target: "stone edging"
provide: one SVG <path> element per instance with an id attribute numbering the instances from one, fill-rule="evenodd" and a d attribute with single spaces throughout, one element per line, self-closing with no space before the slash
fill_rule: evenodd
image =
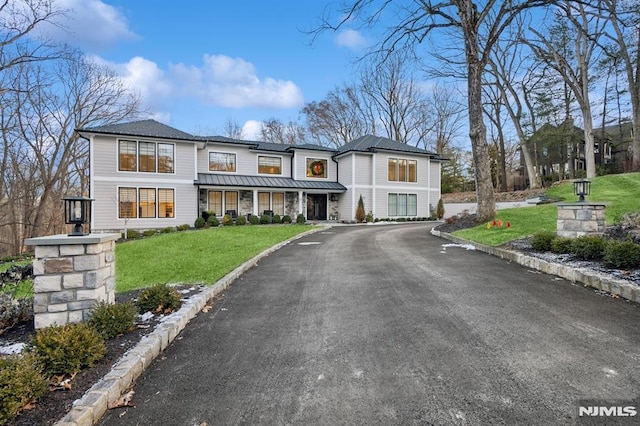
<path id="1" fill-rule="evenodd" d="M 431 233 L 436 236 L 461 244 L 469 244 L 473 246 L 478 250 L 521 265 L 533 269 L 543 272 L 547 274 L 559 276 L 572 282 L 578 282 L 590 287 L 613 294 L 616 294 L 625 299 L 638 303 L 640 303 L 640 286 L 628 282 L 620 279 L 612 278 L 605 274 L 571 267 L 558 263 L 546 261 L 542 259 L 509 250 L 488 246 L 454 236 L 450 234 L 438 231 L 432 228 Z"/>
<path id="2" fill-rule="evenodd" d="M 203 291 L 183 302 L 182 307 L 176 312 L 168 316 L 148 335 L 142 338 L 135 347 L 129 350 L 123 356 L 101 380 L 86 391 L 82 398 L 74 401 L 72 409 L 61 419 L 57 422 L 55 426 L 89 426 L 97 423 L 107 410 L 109 405 L 115 403 L 125 392 L 129 390 L 135 381 L 151 364 L 154 359 L 167 348 L 167 347 L 196 315 L 203 309 L 207 302 L 229 287 L 231 283 L 257 264 L 260 260 L 293 241 L 310 234 L 327 229 L 330 225 L 304 232 L 267 249 L 241 265 L 211 286 L 206 287 Z"/>

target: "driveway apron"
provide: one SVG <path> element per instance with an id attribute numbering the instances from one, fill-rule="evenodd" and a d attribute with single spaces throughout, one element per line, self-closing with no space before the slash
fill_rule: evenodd
<path id="1" fill-rule="evenodd" d="M 635 304 L 608 297 L 553 276 L 541 274 L 486 254 L 455 246 L 428 233 L 432 224 L 418 223 L 401 225 L 334 227 L 292 242 L 266 258 L 240 278 L 205 312 L 201 312 L 134 385 L 136 406 L 108 411 L 101 421 L 103 425 L 167 425 L 292 424 L 296 425 L 445 424 L 475 425 L 488 424 L 574 424 L 580 420 L 577 407 L 591 405 L 635 405 L 640 412 L 640 309 Z"/>

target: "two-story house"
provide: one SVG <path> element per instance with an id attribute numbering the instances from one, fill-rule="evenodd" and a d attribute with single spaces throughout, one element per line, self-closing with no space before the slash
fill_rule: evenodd
<path id="1" fill-rule="evenodd" d="M 307 144 L 293 145 L 237 140 L 218 136 L 204 137 L 195 136 L 152 120 L 140 121 L 78 130 L 79 134 L 90 141 L 90 195 L 94 200 L 91 228 L 95 231 L 120 230 L 126 226 L 131 229 L 161 228 L 192 223 L 204 211 L 213 211 L 219 216 L 229 213 L 233 215 L 260 215 L 267 211 L 280 215 L 290 215 L 294 220 L 299 213 L 309 220 L 354 220 L 358 199 L 362 194 L 366 211 L 379 218 L 429 217 L 440 197 L 440 166 L 442 159 L 436 154 L 381 137 L 365 136 L 336 149 Z"/>

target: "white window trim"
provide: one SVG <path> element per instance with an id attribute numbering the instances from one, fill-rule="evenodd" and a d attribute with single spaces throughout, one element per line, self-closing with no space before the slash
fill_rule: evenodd
<path id="1" fill-rule="evenodd" d="M 116 157 L 116 173 L 120 173 L 130 175 L 134 173 L 145 176 L 167 176 L 176 175 L 177 163 L 176 159 L 177 153 L 177 146 L 175 143 L 166 141 L 156 141 L 141 139 L 136 139 L 118 138 L 115 145 Z M 143 172 L 139 171 L 139 146 L 140 142 L 149 143 L 155 143 L 156 149 L 155 172 Z M 136 142 L 136 154 L 135 163 L 136 171 L 130 171 L 120 170 L 120 151 L 119 147 L 121 141 L 132 142 Z M 170 173 L 162 173 L 158 171 L 159 156 L 158 153 L 158 144 L 173 145 L 173 171 Z"/>
<path id="2" fill-rule="evenodd" d="M 257 154 L 256 157 L 256 162 L 255 167 L 256 173 L 257 175 L 266 176 L 284 176 L 284 157 L 280 155 L 261 154 Z M 281 168 L 280 174 L 260 173 L 259 170 L 259 157 L 276 158 L 280 159 L 280 170 Z"/>
<path id="3" fill-rule="evenodd" d="M 207 168 L 208 173 L 234 174 L 238 174 L 238 156 L 237 152 L 233 151 L 217 150 L 208 150 L 206 159 L 207 163 L 206 170 Z M 231 154 L 235 155 L 235 171 L 231 172 L 225 171 L 211 170 L 210 167 L 210 154 L 212 153 Z"/>

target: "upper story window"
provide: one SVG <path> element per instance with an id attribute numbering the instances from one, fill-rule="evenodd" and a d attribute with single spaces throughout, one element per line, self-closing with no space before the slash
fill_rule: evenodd
<path id="1" fill-rule="evenodd" d="M 414 182 L 417 182 L 417 160 L 394 158 L 388 158 L 388 181 Z"/>
<path id="2" fill-rule="evenodd" d="M 236 153 L 214 152 L 209 152 L 209 171 L 236 172 Z"/>
<path id="3" fill-rule="evenodd" d="M 278 157 L 262 156 L 258 156 L 258 173 L 267 174 L 278 174 L 278 175 L 282 173 L 282 158 Z"/>
<path id="4" fill-rule="evenodd" d="M 118 146 L 118 170 L 121 171 L 163 173 L 174 173 L 174 153 L 175 149 L 173 144 L 149 142 L 143 142 L 124 140 L 120 140 Z"/>
<path id="5" fill-rule="evenodd" d="M 306 165 L 306 176 L 312 178 L 327 178 L 327 159 L 319 159 L 307 158 Z"/>

